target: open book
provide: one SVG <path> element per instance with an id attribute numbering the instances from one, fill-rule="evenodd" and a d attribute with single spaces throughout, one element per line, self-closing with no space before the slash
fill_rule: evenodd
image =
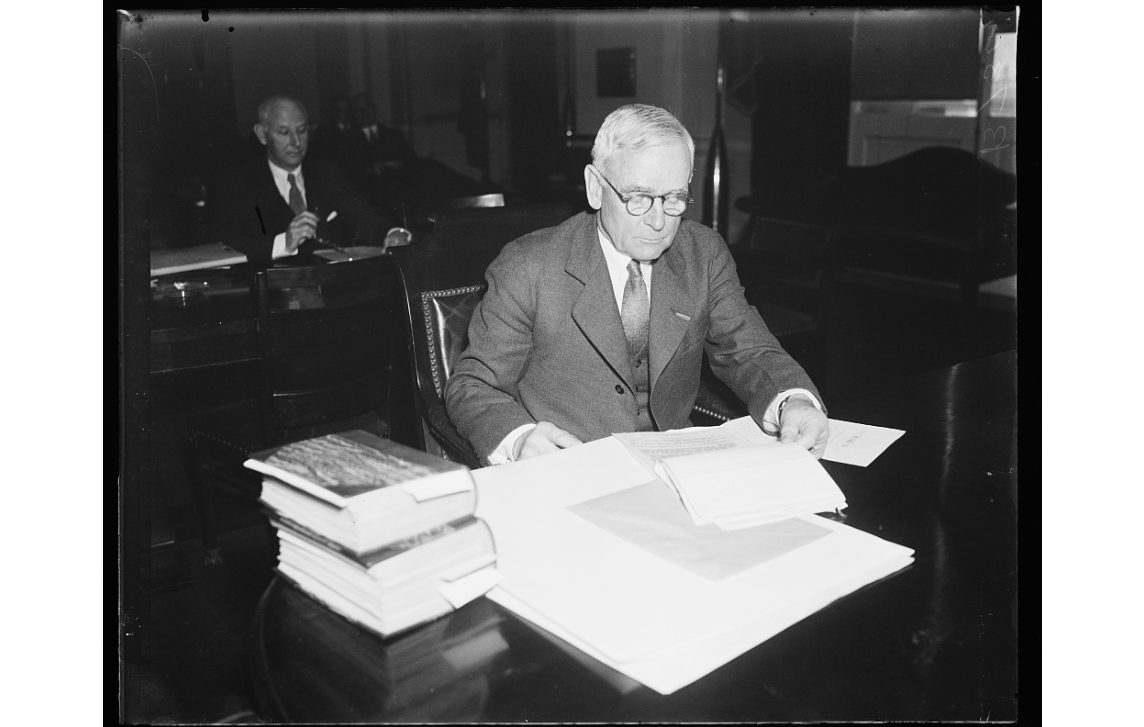
<path id="1" fill-rule="evenodd" d="M 845 496 L 815 458 L 799 445 L 780 443 L 761 433 L 748 416 L 749 427 L 739 419 L 716 428 L 702 427 L 665 432 L 622 433 L 613 436 L 626 445 L 638 461 L 663 482 L 674 489 L 696 525 L 713 524 L 724 530 L 735 530 L 778 521 L 802 515 L 839 510 L 846 507 Z"/>

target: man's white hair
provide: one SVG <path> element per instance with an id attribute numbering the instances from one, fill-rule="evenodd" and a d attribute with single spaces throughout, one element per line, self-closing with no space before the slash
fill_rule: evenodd
<path id="1" fill-rule="evenodd" d="M 271 109 L 281 103 L 291 103 L 300 108 L 304 116 L 308 119 L 308 112 L 304 104 L 295 98 L 284 95 L 275 95 L 263 101 L 257 108 L 257 123 L 266 127 Z"/>
<path id="2" fill-rule="evenodd" d="M 607 116 L 597 133 L 592 150 L 592 164 L 607 176 L 612 176 L 611 164 L 615 156 L 622 151 L 633 151 L 647 147 L 682 141 L 686 145 L 693 169 L 695 145 L 688 131 L 676 117 L 662 108 L 643 104 L 629 104 L 616 109 Z"/>

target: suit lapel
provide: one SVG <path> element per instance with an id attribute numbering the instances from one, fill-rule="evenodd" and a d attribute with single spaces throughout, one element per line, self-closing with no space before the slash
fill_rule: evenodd
<path id="1" fill-rule="evenodd" d="M 255 209 L 251 214 L 256 214 L 263 234 L 272 237 L 276 230 L 285 230 L 293 218 L 290 208 L 278 191 L 266 157 L 261 157 L 251 162 L 251 174 L 248 178 L 255 197 Z"/>
<path id="2" fill-rule="evenodd" d="M 649 366 L 650 386 L 653 391 L 659 377 L 679 346 L 689 325 L 689 320 L 696 315 L 697 306 L 685 287 L 682 255 L 678 254 L 678 232 L 677 241 L 654 266 L 651 282 L 650 328 L 649 343 Z"/>
<path id="3" fill-rule="evenodd" d="M 599 247 L 595 215 L 587 215 L 585 224 L 578 230 L 565 267 L 566 272 L 585 285 L 572 307 L 572 317 L 584 335 L 614 370 L 630 387 L 634 388 L 634 378 L 628 353 L 628 346 L 603 255 Z"/>

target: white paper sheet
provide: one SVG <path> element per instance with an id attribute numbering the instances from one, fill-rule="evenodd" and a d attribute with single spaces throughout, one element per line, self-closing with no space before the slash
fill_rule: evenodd
<path id="1" fill-rule="evenodd" d="M 675 488 L 696 525 L 713 524 L 724 530 L 735 530 L 788 519 L 799 515 L 839 510 L 846 507 L 845 496 L 815 458 L 801 446 L 780 443 L 765 435 L 758 437 L 751 429 L 761 433 L 748 416 L 749 427 L 741 423 L 736 425 L 744 434 L 727 425 L 713 428 L 695 428 L 666 432 L 619 433 L 612 436 L 626 445 L 637 459 L 659 479 Z"/>
<path id="2" fill-rule="evenodd" d="M 830 434 L 824 458 L 831 461 L 865 467 L 869 465 L 893 443 L 906 432 L 902 430 L 829 419 Z"/>
<path id="3" fill-rule="evenodd" d="M 467 603 L 484 594 L 496 585 L 500 579 L 500 575 L 495 566 L 491 565 L 439 586 L 437 591 L 455 608 L 460 608 Z"/>
<path id="4" fill-rule="evenodd" d="M 700 677 L 786 627 L 862 585 L 906 566 L 913 551 L 831 521 L 809 515 L 807 520 L 831 533 L 781 556 L 716 581 L 693 573 L 569 511 L 569 507 L 652 481 L 647 472 L 618 440 L 607 438 L 524 462 L 474 471 L 479 493 L 477 515 L 488 521 L 497 543 L 501 582 L 488 596 L 619 670 L 665 694 Z"/>
<path id="5" fill-rule="evenodd" d="M 830 432 L 823 460 L 866 467 L 906 432 L 901 430 L 833 419 L 828 419 Z M 713 429 L 725 432 L 727 441 L 742 441 L 753 444 L 776 442 L 776 438 L 766 434 L 757 425 L 750 416 L 727 422 Z M 688 433 L 704 428 L 695 427 L 678 431 Z"/>

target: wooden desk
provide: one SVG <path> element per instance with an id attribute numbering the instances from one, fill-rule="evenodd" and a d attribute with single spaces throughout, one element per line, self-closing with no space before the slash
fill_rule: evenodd
<path id="1" fill-rule="evenodd" d="M 249 265 L 243 264 L 227 269 L 202 270 L 159 278 L 159 284 L 176 280 L 193 284 L 206 284 L 200 292 L 184 300 L 173 297 L 164 297 L 162 290 L 153 288 L 152 297 L 150 342 L 152 374 L 167 373 L 218 365 L 234 364 L 257 360 L 257 316 L 253 286 L 253 273 Z"/>
<path id="2" fill-rule="evenodd" d="M 907 433 L 867 468 L 824 463 L 849 500 L 848 524 L 917 550 L 912 567 L 841 599 L 673 695 L 662 696 L 644 687 L 622 688 L 623 677 L 599 665 L 592 670 L 511 613 L 483 598 L 442 620 L 387 642 L 336 616 L 279 578 L 264 593 L 254 622 L 253 673 L 263 717 L 288 721 L 718 721 L 1011 720 L 1016 718 L 1017 581 L 1016 530 L 1016 355 L 1009 353 L 962 364 L 830 405 L 833 418 L 906 429 Z"/>

